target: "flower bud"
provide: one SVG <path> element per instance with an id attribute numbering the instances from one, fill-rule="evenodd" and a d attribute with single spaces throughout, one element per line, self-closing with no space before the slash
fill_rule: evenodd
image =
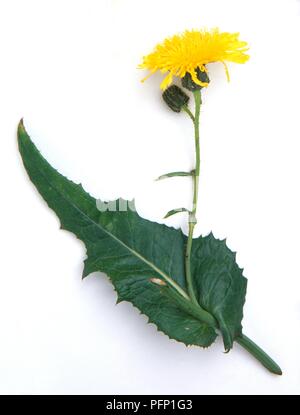
<path id="1" fill-rule="evenodd" d="M 197 90 L 201 90 L 203 87 L 195 83 L 192 79 L 191 74 L 187 72 L 183 78 L 182 79 L 182 86 L 190 91 L 192 91 L 193 92 Z M 196 72 L 197 78 L 202 82 L 209 83 L 210 81 L 207 72 L 203 71 L 202 72 L 198 66 L 195 70 Z"/>
<path id="2" fill-rule="evenodd" d="M 183 106 L 186 106 L 189 100 L 188 96 L 182 89 L 175 85 L 172 85 L 166 89 L 163 93 L 162 95 L 163 99 L 165 102 L 169 107 L 169 108 L 175 112 L 180 112 Z"/>

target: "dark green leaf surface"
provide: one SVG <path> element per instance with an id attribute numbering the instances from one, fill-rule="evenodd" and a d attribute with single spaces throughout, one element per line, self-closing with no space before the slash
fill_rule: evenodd
<path id="1" fill-rule="evenodd" d="M 186 238 L 181 231 L 143 219 L 136 212 L 129 209 L 121 211 L 116 207 L 115 211 L 98 211 L 95 199 L 85 192 L 81 186 L 70 181 L 53 169 L 41 155 L 28 136 L 21 121 L 18 132 L 19 148 L 26 169 L 31 180 L 47 203 L 56 213 L 60 219 L 62 228 L 72 232 L 85 243 L 87 254 L 84 269 L 84 277 L 95 271 L 105 272 L 112 282 L 118 294 L 118 301 L 129 301 L 148 317 L 150 321 L 171 338 L 189 345 L 193 344 L 207 348 L 216 338 L 215 329 L 201 320 L 197 309 L 187 298 L 184 274 L 184 250 Z M 200 305 L 215 317 L 221 329 L 226 350 L 230 348 L 235 337 L 241 333 L 242 310 L 245 299 L 246 281 L 235 262 L 234 254 L 227 248 L 225 243 L 211 236 L 194 239 L 192 255 L 192 267 L 194 282 Z M 127 202 L 121 199 L 115 202 L 124 206 Z"/>
<path id="2" fill-rule="evenodd" d="M 192 258 L 192 273 L 195 286 L 197 293 L 197 299 L 204 308 L 214 315 L 219 324 L 223 337 L 225 349 L 229 350 L 232 346 L 234 339 L 242 333 L 243 306 L 245 301 L 247 281 L 242 274 L 242 269 L 239 268 L 235 260 L 235 254 L 226 246 L 226 242 L 214 238 L 213 234 L 209 234 L 208 236 L 195 239 L 193 243 Z"/>
<path id="3" fill-rule="evenodd" d="M 172 293 L 173 288 L 169 285 L 160 285 L 152 281 L 163 280 L 170 275 L 184 289 L 183 249 L 184 239 L 182 233 L 166 226 L 150 222 L 139 217 L 136 212 L 129 211 L 123 212 L 99 212 L 96 206 L 96 200 L 86 193 L 81 186 L 73 183 L 60 174 L 44 159 L 31 141 L 21 122 L 18 129 L 19 148 L 25 167 L 31 180 L 45 200 L 50 208 L 54 210 L 60 219 L 62 228 L 72 232 L 85 243 L 87 250 L 87 256 L 84 269 L 84 276 L 95 271 L 102 271 L 106 273 L 115 287 L 120 301 L 124 300 L 129 301 L 149 317 L 149 321 L 154 323 L 158 328 L 170 337 L 188 345 L 193 344 L 207 348 L 216 338 L 215 330 L 188 312 L 174 300 Z"/>

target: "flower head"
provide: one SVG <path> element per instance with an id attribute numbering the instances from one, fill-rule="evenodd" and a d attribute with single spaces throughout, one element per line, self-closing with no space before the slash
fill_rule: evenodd
<path id="1" fill-rule="evenodd" d="M 249 55 L 245 53 L 248 49 L 247 43 L 239 40 L 239 33 L 220 32 L 218 28 L 210 30 L 198 30 L 185 31 L 184 33 L 165 39 L 162 43 L 157 45 L 152 53 L 144 57 L 140 67 L 142 69 L 148 69 L 150 73 L 143 81 L 154 72 L 159 71 L 162 73 L 168 73 L 161 84 L 161 89 L 166 89 L 172 82 L 174 76 L 182 78 L 188 73 L 196 84 L 202 87 L 208 86 L 208 83 L 202 81 L 198 78 L 196 70 L 207 71 L 206 64 L 216 62 L 220 62 L 224 64 L 227 77 L 229 81 L 229 76 L 226 62 L 244 63 L 249 59 Z"/>

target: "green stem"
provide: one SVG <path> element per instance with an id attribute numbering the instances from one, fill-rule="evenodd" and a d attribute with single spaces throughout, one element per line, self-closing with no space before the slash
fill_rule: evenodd
<path id="1" fill-rule="evenodd" d="M 194 123 L 195 120 L 195 117 L 194 116 L 190 110 L 187 105 L 186 105 L 182 107 L 182 110 L 184 110 Z"/>
<path id="2" fill-rule="evenodd" d="M 266 368 L 271 372 L 278 375 L 282 375 L 282 373 L 281 369 L 274 360 L 263 351 L 259 346 L 254 343 L 251 339 L 244 335 L 239 336 L 234 340 L 250 353 L 254 357 Z"/>
<path id="3" fill-rule="evenodd" d="M 195 116 L 193 117 L 195 140 L 195 145 L 196 159 L 195 172 L 193 176 L 193 205 L 192 209 L 189 214 L 188 222 L 189 228 L 188 238 L 186 247 L 185 262 L 185 266 L 187 287 L 188 293 L 193 303 L 198 304 L 193 285 L 193 282 L 191 272 L 191 253 L 193 236 L 194 228 L 197 222 L 196 217 L 198 197 L 199 178 L 200 170 L 200 144 L 199 137 L 200 139 L 199 130 L 200 109 L 201 105 L 201 93 L 199 89 L 194 92 L 195 106 Z"/>
<path id="4" fill-rule="evenodd" d="M 187 107 L 183 108 L 192 120 L 194 125 L 195 141 L 196 163 L 193 178 L 193 207 L 189 214 L 189 230 L 185 258 L 185 265 L 187 288 L 189 300 L 199 308 L 201 319 L 216 329 L 219 329 L 218 323 L 210 313 L 208 313 L 199 305 L 195 294 L 191 272 L 191 253 L 194 228 L 197 222 L 196 218 L 198 198 L 198 193 L 200 169 L 200 145 L 199 122 L 200 118 L 201 96 L 200 90 L 194 91 L 195 107 L 195 117 Z M 273 359 L 269 356 L 257 345 L 245 335 L 241 335 L 234 340 L 246 350 L 262 364 L 266 368 L 271 372 L 278 375 L 283 374 L 280 368 Z"/>

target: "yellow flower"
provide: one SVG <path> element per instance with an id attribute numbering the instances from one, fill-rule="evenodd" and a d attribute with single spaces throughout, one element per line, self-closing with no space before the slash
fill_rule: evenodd
<path id="1" fill-rule="evenodd" d="M 165 39 L 162 43 L 157 45 L 152 53 L 144 57 L 142 62 L 139 68 L 149 70 L 150 74 L 141 81 L 143 82 L 152 74 L 157 71 L 164 73 L 168 73 L 161 84 L 161 89 L 165 89 L 172 83 L 173 75 L 182 78 L 189 72 L 193 81 L 204 88 L 208 83 L 199 80 L 195 71 L 198 66 L 201 71 L 207 72 L 205 65 L 214 62 L 220 62 L 224 65 L 227 77 L 229 81 L 229 74 L 226 62 L 244 63 L 249 59 L 249 55 L 245 53 L 248 49 L 247 43 L 239 40 L 239 33 L 220 32 L 218 27 L 209 31 L 205 30 L 197 31 L 198 30 L 185 31 L 184 33 Z"/>

